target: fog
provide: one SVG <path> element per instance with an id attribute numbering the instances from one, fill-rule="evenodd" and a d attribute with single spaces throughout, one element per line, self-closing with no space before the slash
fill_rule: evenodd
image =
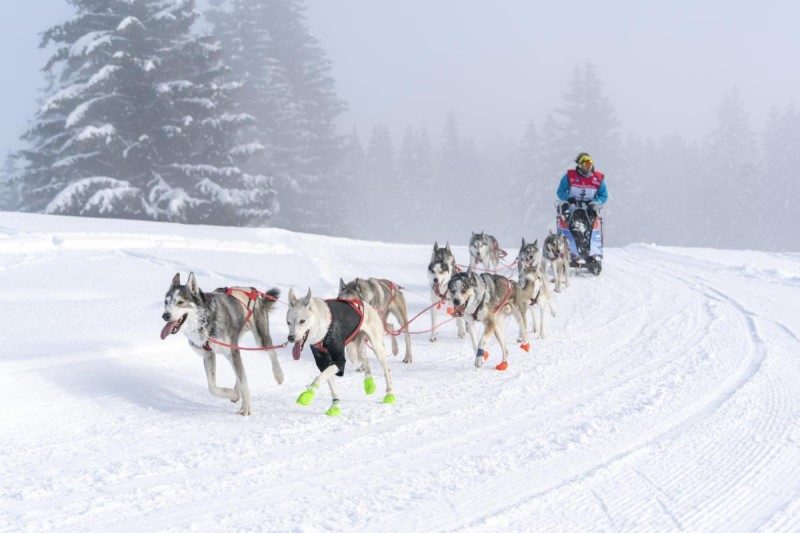
<path id="1" fill-rule="evenodd" d="M 475 137 L 520 136 L 528 119 L 543 120 L 546 112 L 559 104 L 573 67 L 588 61 L 594 64 L 624 128 L 645 137 L 676 133 L 699 141 L 713 128 L 714 112 L 725 89 L 736 85 L 756 128 L 762 127 L 770 107 L 796 101 L 800 93 L 800 71 L 792 66 L 800 44 L 797 22 L 800 12 L 798 2 L 688 1 L 654 3 L 630 2 L 543 2 L 511 1 L 493 3 L 471 0 L 372 2 L 364 0 L 343 0 L 334 2 L 316 1 L 309 4 L 309 24 L 330 56 L 339 93 L 351 106 L 341 123 L 367 132 L 376 122 L 390 123 L 398 136 L 407 123 L 441 127 L 445 113 L 452 110 Z"/>
<path id="2" fill-rule="evenodd" d="M 496 233 L 511 249 L 522 238 L 541 238 L 552 225 L 556 186 L 578 151 L 589 151 L 605 174 L 609 193 L 607 242 L 616 245 L 642 241 L 662 244 L 800 251 L 800 236 L 786 220 L 800 212 L 789 198 L 800 193 L 795 162 L 800 155 L 800 71 L 793 67 L 800 42 L 796 27 L 800 6 L 795 2 L 588 2 L 552 3 L 455 1 L 265 0 L 264 5 L 305 5 L 304 31 L 317 39 L 310 45 L 326 61 L 308 69 L 331 81 L 329 93 L 345 103 L 344 112 L 329 111 L 343 147 L 338 161 L 300 169 L 277 163 L 277 154 L 294 148 L 283 145 L 270 152 L 269 133 L 254 131 L 244 134 L 267 146 L 266 153 L 242 165 L 245 171 L 270 176 L 280 209 L 271 224 L 295 230 L 392 241 L 464 243 L 472 230 Z M 37 49 L 41 32 L 72 17 L 76 9 L 63 0 L 39 0 L 35 3 L 4 2 L 0 7 L 0 58 L 6 77 L 0 93 L 3 103 L 0 148 L 9 153 L 24 147 L 19 138 L 33 120 L 46 82 L 41 70 L 52 50 Z M 263 122 L 270 105 L 240 101 L 237 105 Z M 197 2 L 204 16 L 213 4 L 231 5 L 230 0 Z M 213 32 L 213 23 L 201 18 L 194 31 Z M 6 195 L 9 208 L 34 210 Z M 278 57 L 293 69 L 291 50 Z M 84 179 L 92 173 L 78 173 L 62 180 Z M 165 216 L 165 220 L 199 222 L 191 219 Z M 316 157 L 306 145 L 304 159 Z"/>

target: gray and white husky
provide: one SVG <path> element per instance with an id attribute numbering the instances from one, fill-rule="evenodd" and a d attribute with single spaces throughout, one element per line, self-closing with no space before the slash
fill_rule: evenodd
<path id="1" fill-rule="evenodd" d="M 567 240 L 564 235 L 554 234 L 551 230 L 544 242 L 544 254 L 554 273 L 555 292 L 561 292 L 561 286 L 569 287 L 569 262 L 570 254 Z"/>
<path id="2" fill-rule="evenodd" d="M 268 317 L 280 290 L 273 288 L 266 292 L 267 298 L 263 297 L 250 288 L 217 289 L 213 292 L 204 292 L 199 288 L 194 274 L 190 273 L 186 283 L 182 286 L 179 273 L 174 276 L 165 296 L 163 319 L 166 323 L 161 333 L 161 339 L 182 330 L 195 352 L 203 358 L 209 390 L 213 395 L 228 399 L 233 402 L 243 401 L 238 414 L 246 416 L 251 414 L 251 397 L 238 345 L 243 332 L 250 330 L 260 347 L 272 346 Z M 236 378 L 235 388 L 218 387 L 216 383 L 216 354 L 222 354 L 231 362 Z M 284 377 L 275 349 L 269 350 L 274 378 L 278 384 L 283 383 Z M 227 347 L 214 343 L 211 339 L 233 346 Z"/>
<path id="3" fill-rule="evenodd" d="M 467 328 L 475 353 L 475 366 L 479 368 L 488 357 L 488 353 L 485 349 L 489 338 L 494 334 L 502 349 L 502 361 L 494 368 L 505 371 L 508 367 L 508 358 L 509 354 L 505 339 L 505 315 L 512 314 L 520 328 L 520 340 L 526 340 L 525 309 L 525 302 L 515 299 L 518 289 L 517 283 L 503 276 L 490 273 L 474 274 L 471 268 L 464 272 L 456 273 L 449 282 L 446 295 L 448 301 L 452 302 L 455 316 L 464 316 Z M 481 322 L 485 326 L 480 341 L 476 342 L 473 327 L 473 322 Z"/>
<path id="4" fill-rule="evenodd" d="M 527 243 L 523 237 L 521 245 L 516 261 L 521 284 L 521 276 L 524 270 L 532 267 L 535 268 L 543 268 L 543 258 L 542 251 L 539 247 L 537 238 L 533 243 Z"/>
<path id="5" fill-rule="evenodd" d="M 371 347 L 383 370 L 386 382 L 386 390 L 383 403 L 395 403 L 390 371 L 383 345 L 383 322 L 377 311 L 369 303 L 335 299 L 325 300 L 312 296 L 310 288 L 305 297 L 298 299 L 290 288 L 289 303 L 286 318 L 289 329 L 288 341 L 294 343 L 292 354 L 295 360 L 299 359 L 304 346 L 309 343 L 320 373 L 297 399 L 298 404 L 307 405 L 312 401 L 321 382 L 327 382 L 331 392 L 332 404 L 326 414 L 336 416 L 340 414 L 339 398 L 335 389 L 334 375 L 343 375 L 345 363 L 345 350 L 355 350 L 366 374 L 364 381 L 365 392 L 370 395 L 376 390 L 369 363 L 363 348 L 365 341 L 369 341 Z"/>
<path id="6" fill-rule="evenodd" d="M 445 300 L 445 294 L 451 277 L 457 272 L 456 261 L 448 243 L 443 247 L 439 247 L 438 242 L 435 242 L 428 268 L 428 275 L 431 291 L 431 303 L 434 304 Z M 435 343 L 436 337 L 438 305 L 432 305 L 431 310 L 431 320 L 430 341 Z M 466 334 L 463 319 L 459 317 L 456 320 L 458 331 L 458 337 L 463 338 Z"/>
<path id="7" fill-rule="evenodd" d="M 526 267 L 519 275 L 519 299 L 524 302 L 526 307 L 530 307 L 533 326 L 533 331 L 541 340 L 546 336 L 545 326 L 545 307 L 549 307 L 551 314 L 555 317 L 556 315 L 551 296 L 545 270 L 543 265 Z M 537 307 L 539 311 L 539 321 L 537 321 L 533 307 Z"/>
<path id="8" fill-rule="evenodd" d="M 390 335 L 393 355 L 398 355 L 399 351 L 396 335 L 391 334 L 388 318 L 390 314 L 397 320 L 400 330 L 404 334 L 405 352 L 404 363 L 411 363 L 413 359 L 411 345 L 411 339 L 408 329 L 408 315 L 406 301 L 401 289 L 397 284 L 385 279 L 370 278 L 364 279 L 358 278 L 346 283 L 340 277 L 339 298 L 356 298 L 372 305 L 379 313 L 383 321 L 385 332 Z"/>
<path id="9" fill-rule="evenodd" d="M 473 270 L 481 263 L 484 270 L 495 272 L 497 270 L 501 257 L 506 253 L 502 251 L 496 238 L 483 232 L 477 234 L 472 232 L 469 244 L 470 262 L 470 266 Z"/>

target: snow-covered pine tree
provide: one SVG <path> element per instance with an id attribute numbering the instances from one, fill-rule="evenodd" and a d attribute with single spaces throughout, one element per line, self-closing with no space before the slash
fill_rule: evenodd
<path id="1" fill-rule="evenodd" d="M 263 225 L 274 214 L 275 195 L 266 176 L 245 174 L 237 164 L 250 154 L 234 143 L 237 129 L 253 121 L 249 115 L 229 112 L 229 99 L 239 84 L 215 82 L 224 71 L 218 41 L 191 32 L 198 15 L 193 0 L 71 0 L 78 12 L 71 20 L 48 29 L 43 35 L 42 46 L 55 45 L 55 50 L 45 69 L 52 83 L 29 131 L 23 136 L 30 146 L 19 154 L 29 163 L 19 175 L 21 183 L 21 210 L 63 214 L 139 218 L 196 223 Z"/>
<path id="2" fill-rule="evenodd" d="M 526 126 L 521 143 L 515 155 L 515 166 L 512 179 L 512 188 L 514 192 L 512 199 L 513 204 L 511 225 L 516 225 L 516 233 L 522 233 L 529 241 L 534 235 L 533 228 L 549 228 L 553 229 L 555 194 L 554 176 L 545 171 L 543 161 L 543 144 L 541 135 L 533 120 L 529 120 Z"/>
<path id="3" fill-rule="evenodd" d="M 762 138 L 764 158 L 763 177 L 761 181 L 764 192 L 761 208 L 764 215 L 766 248 L 773 250 L 800 250 L 800 232 L 796 231 L 794 223 L 800 200 L 797 174 L 794 170 L 800 157 L 800 114 L 794 105 L 790 105 L 781 113 L 775 106 L 771 109 Z"/>
<path id="4" fill-rule="evenodd" d="M 589 152 L 606 168 L 612 167 L 617 163 L 620 153 L 620 142 L 618 130 L 618 121 L 613 107 L 603 91 L 602 84 L 590 62 L 580 67 L 575 67 L 569 85 L 563 97 L 563 105 L 555 110 L 556 131 L 544 134 L 555 134 L 555 142 L 564 164 L 571 164 L 578 152 L 583 151 Z"/>
<path id="5" fill-rule="evenodd" d="M 318 42 L 310 33 L 305 20 L 305 8 L 303 0 L 215 0 L 216 8 L 210 11 L 208 17 L 223 45 L 226 63 L 230 65 L 233 78 L 243 80 L 244 86 L 235 98 L 239 109 L 255 117 L 253 128 L 256 137 L 265 150 L 262 156 L 253 160 L 250 167 L 274 176 L 281 200 L 280 224 L 295 230 L 322 232 L 336 232 L 348 212 L 335 208 L 351 194 L 352 184 L 344 183 L 336 171 L 337 164 L 344 152 L 343 138 L 337 134 L 334 121 L 344 109 L 344 103 L 336 96 L 330 63 Z"/>
<path id="6" fill-rule="evenodd" d="M 696 192 L 702 199 L 704 206 L 699 227 L 713 228 L 708 237 L 710 244 L 717 247 L 740 248 L 763 245 L 753 229 L 761 227 L 762 215 L 759 211 L 761 195 L 768 193 L 757 183 L 760 176 L 758 147 L 754 134 L 750 128 L 748 118 L 737 90 L 731 89 L 726 91 L 717 113 L 717 127 L 710 133 L 705 149 L 705 168 L 702 178 L 698 180 Z"/>

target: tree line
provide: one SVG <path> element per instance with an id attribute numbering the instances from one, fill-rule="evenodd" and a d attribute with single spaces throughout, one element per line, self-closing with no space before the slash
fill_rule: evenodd
<path id="1" fill-rule="evenodd" d="M 423 125 L 408 126 L 400 139 L 391 138 L 394 125 L 376 124 L 363 140 L 359 132 L 339 132 L 336 123 L 346 104 L 336 93 L 330 61 L 306 25 L 304 0 L 212 0 L 202 13 L 193 0 L 72 0 L 75 16 L 43 32 L 42 45 L 54 50 L 44 69 L 46 83 L 37 112 L 23 138 L 26 146 L 7 160 L 2 176 L 0 201 L 6 208 L 31 212 L 245 226 L 277 226 L 300 231 L 404 242 L 465 241 L 471 231 L 492 231 L 511 246 L 520 237 L 541 238 L 553 224 L 556 185 L 579 151 L 590 151 L 607 177 L 610 199 L 606 212 L 607 242 L 616 245 L 639 241 L 681 245 L 780 250 L 800 248 L 800 239 L 792 227 L 795 160 L 800 147 L 800 116 L 795 108 L 774 109 L 762 133 L 753 131 L 736 90 L 727 91 L 719 105 L 716 124 L 703 141 L 688 141 L 676 135 L 654 140 L 625 133 L 591 63 L 575 67 L 559 105 L 538 124 L 531 120 L 516 142 L 478 143 L 462 131 L 455 112 L 442 117 L 440 132 L 433 134 Z"/>

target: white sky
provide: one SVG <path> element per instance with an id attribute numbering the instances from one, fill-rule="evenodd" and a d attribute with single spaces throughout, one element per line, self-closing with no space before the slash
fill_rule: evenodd
<path id="1" fill-rule="evenodd" d="M 364 139 L 375 122 L 388 122 L 397 138 L 406 125 L 426 125 L 437 133 L 448 111 L 455 111 L 465 132 L 481 140 L 491 137 L 518 139 L 529 117 L 541 122 L 546 112 L 558 105 L 573 66 L 588 60 L 594 63 L 625 130 L 655 136 L 675 132 L 698 140 L 712 128 L 715 107 L 726 87 L 736 85 L 753 119 L 753 126 L 760 128 L 770 106 L 800 103 L 800 70 L 795 66 L 800 45 L 800 2 L 785 0 L 765 2 L 748 1 L 599 2 L 586 0 L 566 2 L 447 0 L 406 0 L 393 2 L 369 0 L 309 0 L 309 25 L 332 59 L 338 91 L 351 108 L 340 120 L 345 131 L 356 125 Z M 19 145 L 17 139 L 36 108 L 35 100 L 43 79 L 39 70 L 48 56 L 36 48 L 40 32 L 73 12 L 65 0 L 3 0 L 0 4 L 0 59 L 6 79 L 0 91 L 1 105 L 0 152 Z"/>

